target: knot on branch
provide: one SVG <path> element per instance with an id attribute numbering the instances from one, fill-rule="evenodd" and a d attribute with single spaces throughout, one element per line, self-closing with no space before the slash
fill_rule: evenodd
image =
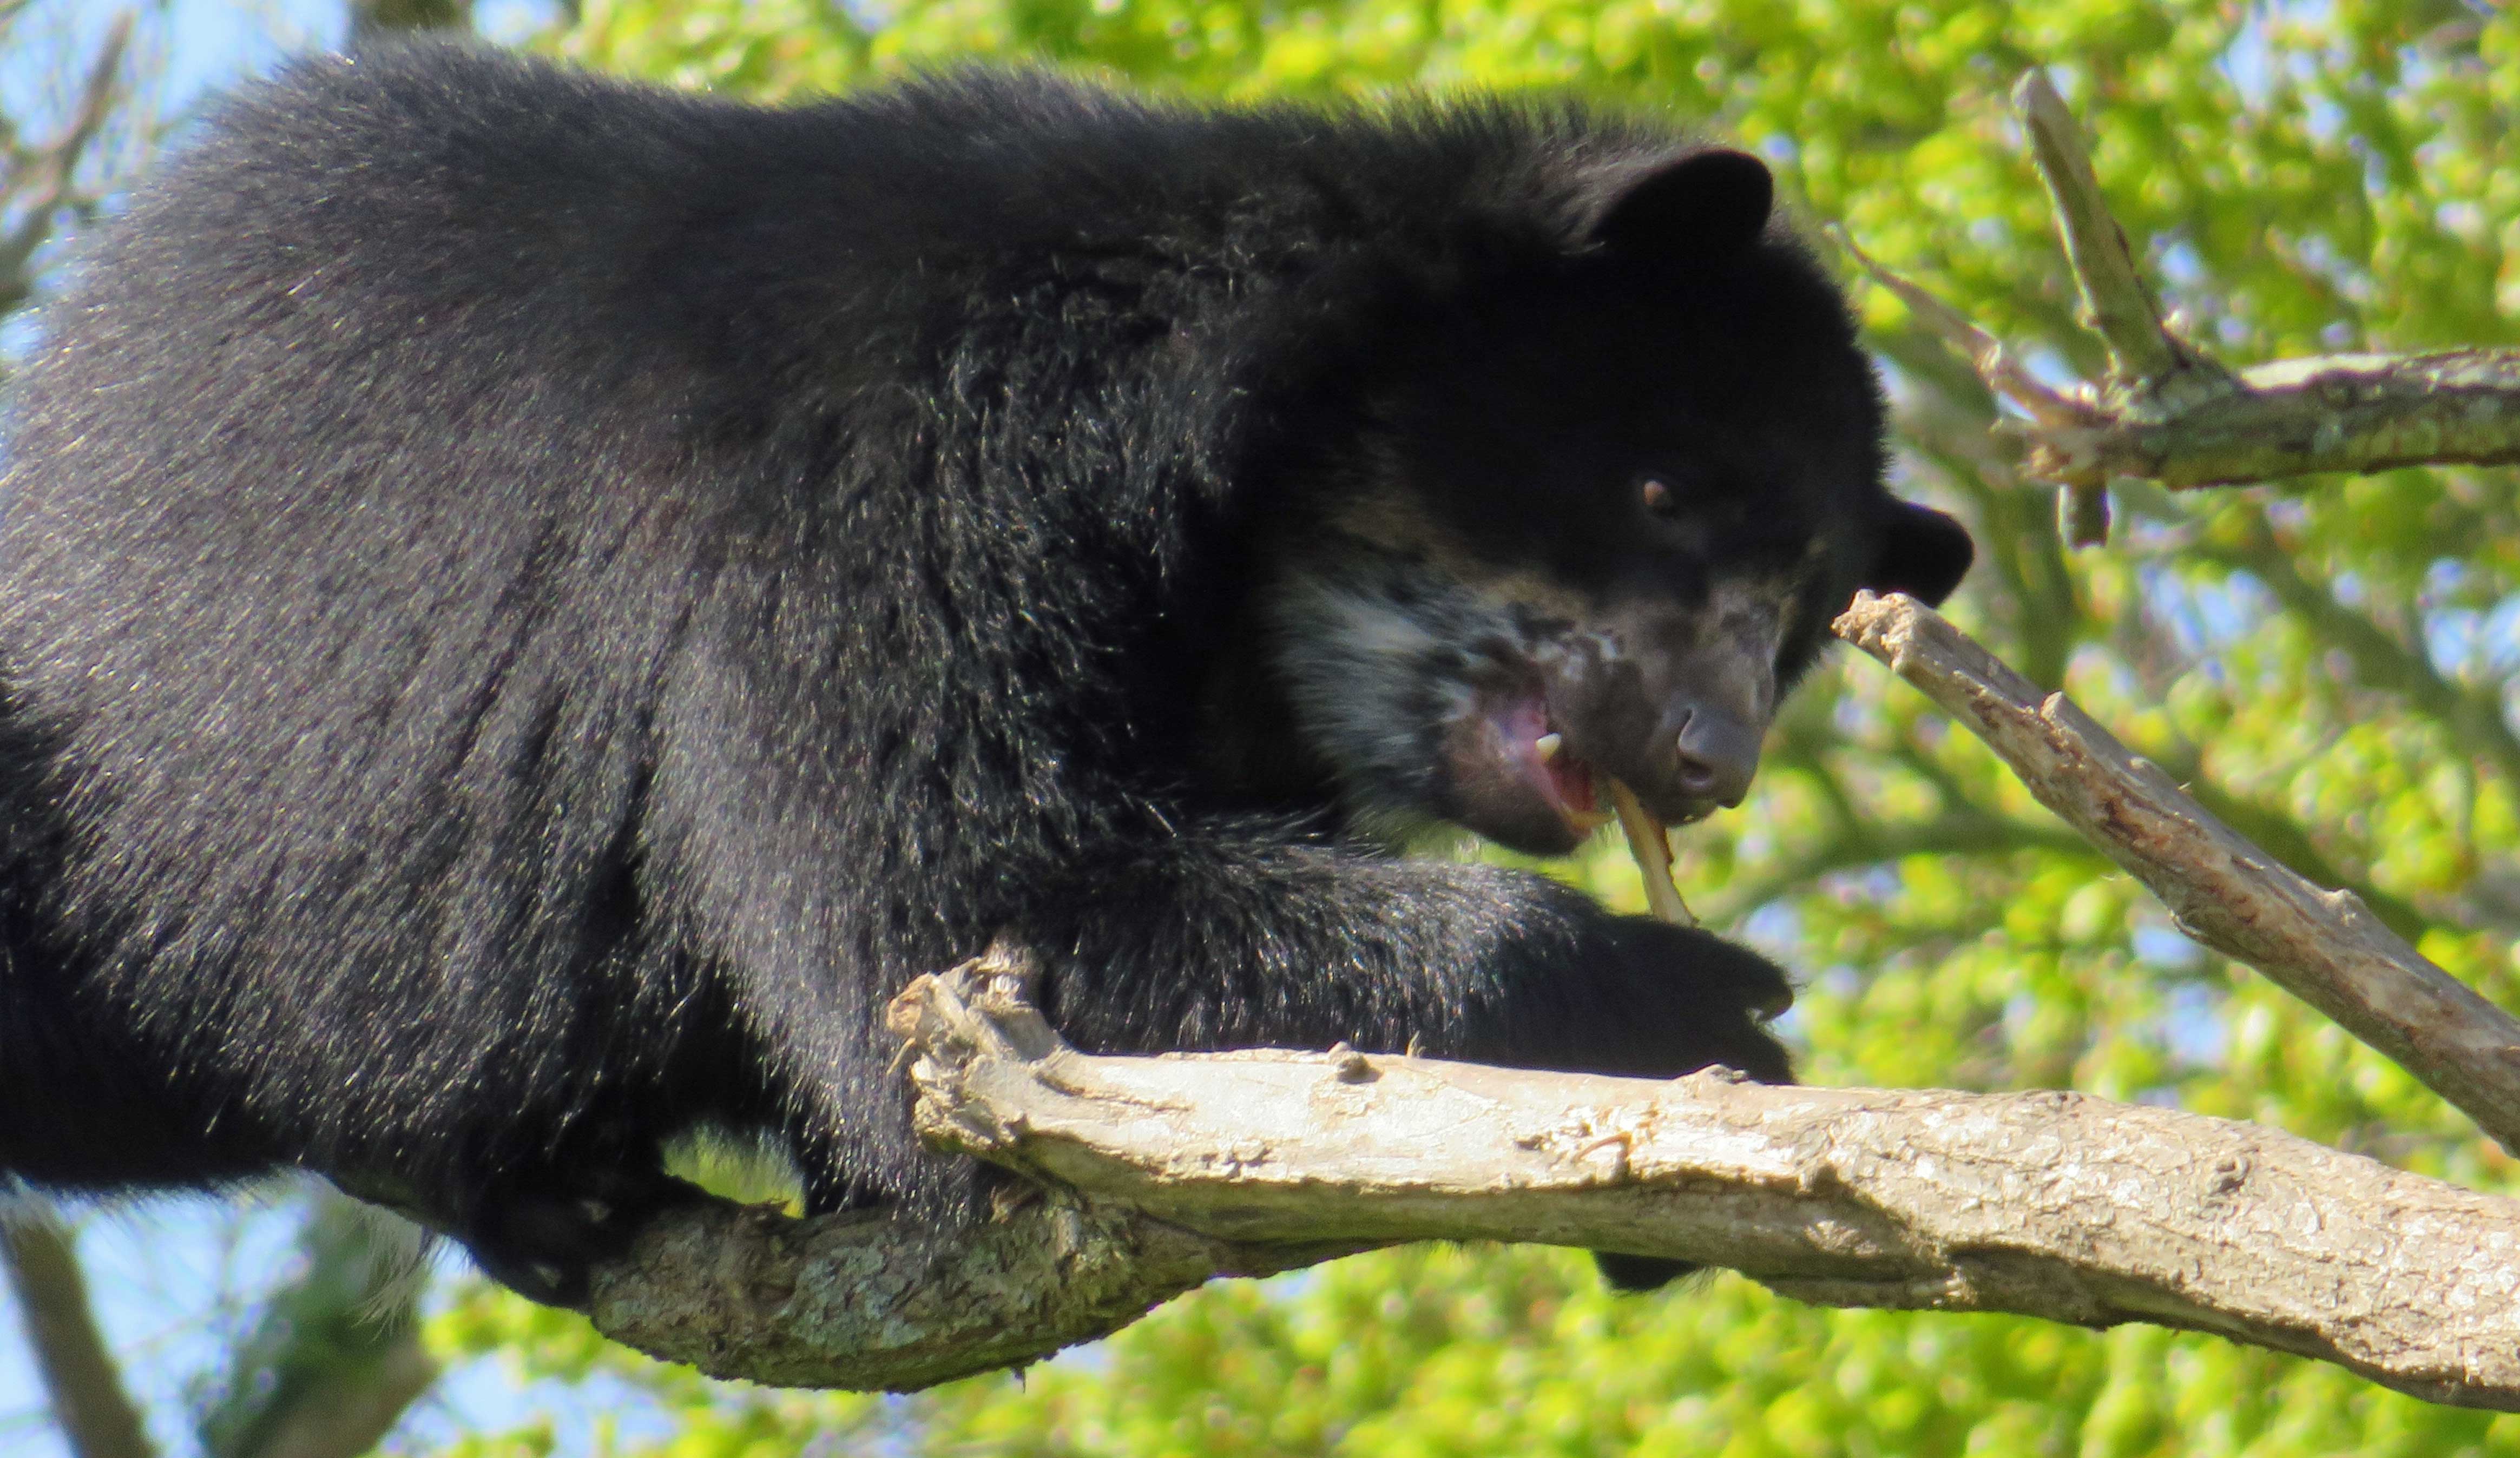
<path id="1" fill-rule="evenodd" d="M 1019 1078 L 1073 1051 L 1052 1029 L 1029 998 L 1040 973 L 1026 950 L 1000 938 L 979 956 L 939 973 L 919 977 L 886 1009 L 886 1029 L 904 1041 L 903 1056 L 920 1096 L 913 1120 L 923 1141 L 982 1154 L 1011 1152 L 1025 1129 L 1021 1114 L 1002 1118 L 972 1087 L 974 1080 Z"/>
<path id="2" fill-rule="evenodd" d="M 1031 1061 L 1047 1057 L 1066 1046 L 1029 1001 L 1039 969 L 1024 950 L 1001 939 L 980 955 L 940 973 L 921 976 L 892 1000 L 886 1011 L 886 1030 L 904 1041 L 908 1052 L 945 1068 L 962 1068 L 980 1056 Z"/>

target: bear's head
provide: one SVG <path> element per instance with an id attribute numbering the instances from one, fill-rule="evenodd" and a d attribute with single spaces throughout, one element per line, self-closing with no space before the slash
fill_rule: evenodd
<path id="1" fill-rule="evenodd" d="M 1569 851 L 1607 816 L 1597 773 L 1616 776 L 1664 820 L 1683 823 L 1742 800 L 1779 696 L 1815 661 L 1833 617 L 1860 587 L 1941 601 L 1971 562 L 1970 538 L 1949 515 L 1899 501 L 1885 490 L 1882 394 L 1839 292 L 1794 240 L 1772 227 L 1769 172 L 1742 153 L 1698 152 L 1610 176 L 1557 256 L 1422 310 L 1359 384 L 1358 438 L 1323 475 L 1306 527 L 1279 550 L 1268 596 L 1269 641 L 1301 736 L 1365 817 L 1439 817 L 1535 854 Z"/>

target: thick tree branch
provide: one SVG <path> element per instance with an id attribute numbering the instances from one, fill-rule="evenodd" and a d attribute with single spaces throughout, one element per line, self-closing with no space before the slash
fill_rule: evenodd
<path id="1" fill-rule="evenodd" d="M 2409 355 L 2345 355 L 2274 362 L 2238 371 L 2237 389 L 2149 420 L 2121 416 L 2092 427 L 2032 428 L 2028 470 L 2070 486 L 2096 487 L 2117 476 L 2151 477 L 2174 489 L 2255 482 L 2319 471 L 2368 472 L 2411 464 L 2499 464 L 2520 462 L 2520 350 L 2482 347 Z"/>
<path id="2" fill-rule="evenodd" d="M 863 1216 L 804 1223 L 721 1208 L 673 1216 L 599 1285 L 598 1324 L 658 1353 L 771 1381 L 906 1386 L 1029 1356 L 1133 1318 L 1153 1296 L 1215 1272 L 1287 1266 L 1339 1248 L 1432 1238 L 1532 1240 L 1725 1264 L 1799 1299 L 1840 1305 L 2018 1312 L 2092 1327 L 2141 1319 L 2330 1360 L 2431 1400 L 2520 1410 L 2520 1202 L 2476 1194 L 2253 1126 L 2052 1092 L 2000 1095 L 1759 1086 L 1710 1073 L 1672 1082 L 1507 1070 L 1346 1051 L 1095 1058 L 1066 1047 L 1024 1001 L 1021 960 L 996 955 L 915 986 L 894 1010 L 915 1050 L 921 1128 L 932 1140 L 1070 1188 L 962 1237 Z M 668 1308 L 676 1319 L 643 1325 L 625 1317 Z"/>
<path id="3" fill-rule="evenodd" d="M 2152 764 L 2134 755 L 2062 694 L 2045 694 L 1931 610 L 1906 596 L 1865 595 L 1835 623 L 1835 631 L 1925 691 L 2005 759 L 2038 799 L 2160 896 L 2184 933 L 2216 951 L 2247 963 L 2392 1058 L 2471 1118 L 2508 1150 L 2520 1151 L 2520 1022 L 2424 958 L 2347 892 L 2323 892 L 2229 830 Z"/>
<path id="4" fill-rule="evenodd" d="M 0 1215 L 0 1257 L 4 1257 L 28 1341 L 49 1393 L 55 1420 L 76 1458 L 153 1458 L 154 1451 L 91 1309 L 71 1232 L 42 1206 L 24 1202 Z"/>
<path id="5" fill-rule="evenodd" d="M 590 1315 L 605 1336 L 659 1357 L 689 1363 L 707 1375 L 797 1387 L 911 1391 L 975 1373 L 1021 1365 L 1129 1324 L 1161 1303 L 1222 1274 L 1264 1275 L 1364 1248 L 1363 1243 L 1263 1247 L 1203 1235 L 1120 1205 L 1063 1191 L 1023 1191 L 988 1222 L 967 1229 L 872 1211 L 806 1220 L 712 1199 L 665 1214 L 642 1233 L 628 1257 L 596 1270 Z"/>

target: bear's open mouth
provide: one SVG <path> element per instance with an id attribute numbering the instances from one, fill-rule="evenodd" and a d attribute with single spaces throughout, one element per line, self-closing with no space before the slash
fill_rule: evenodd
<path id="1" fill-rule="evenodd" d="M 1615 818 L 1605 808 L 1594 768 L 1566 747 L 1563 734 L 1551 716 L 1545 694 L 1536 689 L 1510 697 L 1490 719 L 1504 759 L 1513 776 L 1527 785 L 1578 835 L 1588 835 Z"/>

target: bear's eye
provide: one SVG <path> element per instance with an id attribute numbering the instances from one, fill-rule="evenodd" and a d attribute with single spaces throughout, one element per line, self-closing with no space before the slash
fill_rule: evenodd
<path id="1" fill-rule="evenodd" d="M 1647 510 L 1659 516 L 1668 518 L 1678 516 L 1681 507 L 1680 492 L 1670 478 L 1660 474 L 1648 473 L 1639 478 L 1638 487 L 1642 504 Z"/>

